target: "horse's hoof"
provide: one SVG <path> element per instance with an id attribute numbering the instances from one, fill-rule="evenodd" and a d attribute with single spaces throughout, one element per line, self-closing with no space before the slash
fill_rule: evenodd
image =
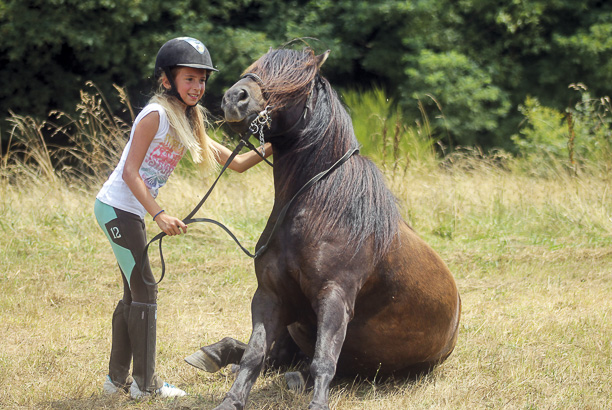
<path id="1" fill-rule="evenodd" d="M 228 398 L 226 398 L 219 406 L 215 407 L 215 409 L 213 410 L 242 410 L 243 406 L 239 403 L 235 402 L 232 400 Z"/>
<path id="2" fill-rule="evenodd" d="M 214 408 L 214 410 L 236 410 L 237 408 L 231 405 L 229 405 L 222 403 L 222 404 Z"/>
<path id="3" fill-rule="evenodd" d="M 304 378 L 301 372 L 287 372 L 284 374 L 288 389 L 292 391 L 298 393 L 303 393 L 306 385 Z"/>
<path id="4" fill-rule="evenodd" d="M 210 373 L 214 373 L 220 370 L 220 366 L 208 355 L 201 350 L 199 350 L 184 359 L 187 363 L 197 368 L 205 371 Z"/>
<path id="5" fill-rule="evenodd" d="M 329 408 L 328 404 L 324 404 L 311 402 L 308 407 L 309 410 L 328 410 L 331 408 Z"/>

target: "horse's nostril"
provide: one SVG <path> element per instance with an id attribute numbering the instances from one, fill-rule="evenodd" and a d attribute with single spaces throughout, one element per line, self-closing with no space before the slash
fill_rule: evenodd
<path id="1" fill-rule="evenodd" d="M 245 89 L 241 89 L 239 95 L 239 101 L 243 101 L 247 99 L 248 99 L 249 95 L 247 91 Z"/>

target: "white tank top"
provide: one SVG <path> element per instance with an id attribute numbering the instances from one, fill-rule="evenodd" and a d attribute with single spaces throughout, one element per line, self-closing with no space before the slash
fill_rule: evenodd
<path id="1" fill-rule="evenodd" d="M 174 132 L 170 125 L 164 108 L 160 104 L 152 103 L 145 107 L 136 118 L 132 127 L 130 138 L 123 151 L 120 161 L 115 169 L 96 196 L 101 202 L 122 210 L 136 214 L 143 218 L 147 213 L 142 204 L 138 201 L 122 178 L 123 170 L 133 138 L 134 132 L 138 123 L 148 114 L 155 111 L 159 113 L 159 128 L 149 147 L 139 171 L 141 177 L 154 198 L 157 197 L 159 189 L 164 185 L 186 151 L 184 145 L 174 136 Z"/>

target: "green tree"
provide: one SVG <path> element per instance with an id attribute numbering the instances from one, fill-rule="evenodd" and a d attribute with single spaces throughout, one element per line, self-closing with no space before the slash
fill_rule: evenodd
<path id="1" fill-rule="evenodd" d="M 289 34 L 309 33 L 334 50 L 326 67 L 335 84 L 345 87 L 366 86 L 370 83 L 382 85 L 390 96 L 396 99 L 406 112 L 412 111 L 418 119 L 416 98 L 423 99 L 429 110 L 443 110 L 437 125 L 448 128 L 456 144 L 512 147 L 510 136 L 517 132 L 522 117 L 518 108 L 528 94 L 535 95 L 545 104 L 561 109 L 568 106 L 574 96 L 566 89 L 570 83 L 580 81 L 598 84 L 592 88 L 597 94 L 606 95 L 612 90 L 612 45 L 608 35 L 612 29 L 612 3 L 599 0 L 537 0 L 387 1 L 366 2 L 347 0 L 309 1 L 303 9 L 303 16 L 290 27 Z"/>
<path id="2" fill-rule="evenodd" d="M 522 117 L 518 108 L 528 94 L 535 97 L 544 105 L 563 110 L 574 103 L 575 95 L 567 87 L 572 83 L 583 82 L 593 85 L 590 90 L 599 95 L 609 95 L 612 91 L 612 43 L 606 33 L 612 32 L 612 3 L 600 0 L 521 0 L 509 1 L 487 0 L 466 0 L 449 4 L 448 13 L 461 41 L 452 44 L 453 49 L 467 56 L 490 75 L 493 84 L 508 96 L 512 109 L 507 116 L 499 114 L 497 134 L 508 140 L 509 136 L 517 132 Z"/>
<path id="3" fill-rule="evenodd" d="M 44 117 L 51 110 L 73 111 L 79 99 L 79 92 L 91 80 L 107 95 L 113 94 L 113 83 L 126 87 L 136 105 L 143 104 L 153 84 L 151 79 L 156 52 L 163 43 L 172 37 L 188 35 L 202 39 L 210 50 L 215 63 L 222 71 L 211 80 L 211 95 L 221 93 L 221 84 L 229 84 L 254 57 L 264 52 L 272 43 L 266 40 L 266 34 L 232 26 L 232 15 L 242 9 L 244 1 L 207 4 L 191 0 L 180 0 L 172 2 L 152 0 L 10 0 L 0 2 L 0 74 L 4 80 L 0 92 L 0 118 L 5 117 L 10 109 L 17 113 Z"/>
<path id="4" fill-rule="evenodd" d="M 461 145 L 504 146 L 504 141 L 496 138 L 502 137 L 497 133 L 499 118 L 507 114 L 510 108 L 507 94 L 494 84 L 492 78 L 484 69 L 464 55 L 453 51 L 438 53 L 425 49 L 416 57 L 414 66 L 410 65 L 406 73 L 411 82 L 401 88 L 405 92 L 411 92 L 411 96 L 430 108 L 436 119 L 436 125 L 450 131 L 457 139 L 459 136 Z M 404 105 L 408 102 L 414 105 L 410 99 L 404 98 Z M 495 140 L 484 141 L 487 137 Z"/>
<path id="5" fill-rule="evenodd" d="M 142 34 L 152 31 L 156 21 L 160 19 L 162 12 L 152 13 L 163 1 L 149 0 L 151 8 L 145 9 L 142 2 L 127 0 L 94 1 L 90 0 L 12 0 L 3 3 L 0 9 L 0 34 L 2 41 L 0 48 L 0 74 L 4 80 L 0 93 L 0 108 L 2 117 L 10 109 L 19 113 L 43 116 L 51 109 L 74 109 L 80 90 L 88 80 L 92 80 L 105 91 L 111 91 L 113 83 L 131 87 L 143 84 L 155 37 Z"/>
<path id="6" fill-rule="evenodd" d="M 584 82 L 595 95 L 611 95 L 612 89 L 612 2 L 601 0 L 382 0 L 366 2 L 355 0 L 178 0 L 171 2 L 156 0 L 0 0 L 0 74 L 4 80 L 0 93 L 0 119 L 11 109 L 16 113 L 43 116 L 51 109 L 72 110 L 87 80 L 95 82 L 106 95 L 112 93 L 112 83 L 126 87 L 136 105 L 143 104 L 148 89 L 156 51 L 169 38 L 186 35 L 199 38 L 207 45 L 220 72 L 213 76 L 208 86 L 206 105 L 215 112 L 224 89 L 237 79 L 241 71 L 271 46 L 280 46 L 295 38 L 302 38 L 319 52 L 331 49 L 333 53 L 324 67 L 324 74 L 340 89 L 382 87 L 387 95 L 400 106 L 405 115 L 420 118 L 417 99 L 423 103 L 441 132 L 451 135 L 454 144 L 512 148 L 510 136 L 516 134 L 522 117 L 518 107 L 529 94 L 546 106 L 561 110 L 575 103 L 575 96 L 567 88 L 570 83 Z"/>

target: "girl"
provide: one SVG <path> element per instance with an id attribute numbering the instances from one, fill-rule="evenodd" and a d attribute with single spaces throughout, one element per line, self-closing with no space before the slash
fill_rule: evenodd
<path id="1" fill-rule="evenodd" d="M 171 236 L 187 232 L 187 226 L 179 219 L 167 213 L 156 201 L 157 194 L 188 149 L 195 162 L 210 166 L 216 162 L 223 164 L 231 154 L 230 150 L 209 138 L 205 128 L 205 110 L 197 104 L 204 95 L 207 78 L 214 69 L 209 53 L 204 44 L 193 38 L 181 37 L 169 41 L 161 47 L 157 55 L 154 75 L 159 85 L 159 90 L 135 119 L 129 140 L 123 152 L 119 163 L 97 195 L 94 209 L 97 221 L 109 240 L 121 270 L 124 288 L 123 297 L 118 303 L 112 318 L 112 345 L 108 373 L 103 388 L 106 393 L 129 391 L 133 399 L 152 394 L 164 397 L 184 396 L 186 392 L 162 381 L 155 371 L 157 298 L 157 286 L 146 285 L 143 275 L 150 284 L 155 282 L 147 257 L 142 254 L 147 243 L 144 218 L 147 212 L 163 232 Z M 235 156 L 229 168 L 242 173 L 262 160 L 254 151 Z M 270 144 L 265 144 L 265 156 L 269 156 L 272 150 Z M 132 377 L 129 376 L 129 367 L 133 360 Z"/>

